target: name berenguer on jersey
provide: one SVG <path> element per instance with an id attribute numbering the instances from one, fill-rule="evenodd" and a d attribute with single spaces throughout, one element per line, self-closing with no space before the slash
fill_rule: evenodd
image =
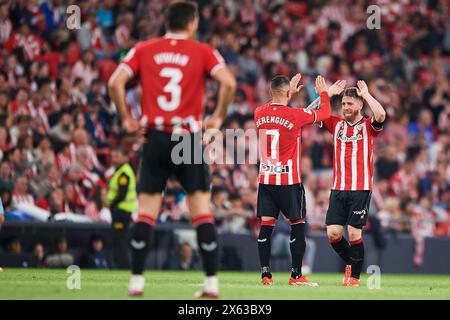
<path id="1" fill-rule="evenodd" d="M 261 117 L 261 118 L 257 120 L 256 125 L 258 129 L 261 125 L 268 123 L 275 123 L 285 127 L 289 130 L 293 130 L 292 129 L 294 126 L 295 125 L 288 120 L 287 120 L 281 117 L 275 116 L 264 116 L 266 117 Z"/>

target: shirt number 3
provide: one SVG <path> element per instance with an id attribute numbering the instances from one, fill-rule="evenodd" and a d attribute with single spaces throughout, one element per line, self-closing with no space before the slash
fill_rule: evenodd
<path id="1" fill-rule="evenodd" d="M 170 79 L 166 86 L 163 89 L 164 92 L 170 94 L 170 101 L 165 95 L 161 95 L 157 97 L 157 101 L 158 105 L 162 110 L 167 111 L 173 111 L 179 107 L 181 100 L 181 96 L 182 90 L 179 84 L 183 78 L 183 74 L 181 70 L 177 68 L 172 68 L 166 67 L 160 70 L 159 76 Z"/>

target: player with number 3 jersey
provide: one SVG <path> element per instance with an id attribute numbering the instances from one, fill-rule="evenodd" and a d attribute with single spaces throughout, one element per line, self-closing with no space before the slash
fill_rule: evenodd
<path id="1" fill-rule="evenodd" d="M 121 62 L 109 81 L 109 90 L 112 101 L 116 104 L 124 128 L 128 133 L 135 134 L 142 133 L 141 122 L 136 119 L 131 118 L 125 104 L 125 85 L 133 76 L 139 76 L 142 89 L 142 120 L 146 119 L 147 138 L 144 146 L 138 187 L 139 215 L 133 227 L 131 243 L 132 251 L 132 275 L 129 286 L 129 295 L 134 296 L 143 294 L 145 279 L 143 275 L 149 244 L 161 206 L 162 198 L 167 179 L 172 175 L 178 179 L 185 190 L 193 225 L 196 229 L 198 245 L 206 275 L 203 288 L 195 296 L 200 297 L 219 297 L 218 281 L 216 275 L 218 267 L 218 245 L 213 216 L 210 210 L 210 181 L 208 165 L 202 159 L 201 164 L 194 160 L 194 150 L 201 148 L 201 140 L 196 138 L 195 132 L 205 129 L 219 129 L 226 115 L 228 105 L 233 98 L 236 87 L 236 80 L 225 64 L 223 59 L 215 49 L 194 39 L 197 31 L 199 20 L 197 5 L 189 1 L 176 1 L 169 5 L 165 12 L 166 36 L 138 43 Z M 209 76 L 220 83 L 220 87 L 216 109 L 210 118 L 206 119 L 203 126 L 205 81 Z M 190 150 L 183 150 L 183 163 L 177 163 L 172 158 L 172 151 L 177 144 L 180 138 L 191 140 Z M 191 155 L 184 161 L 187 152 Z"/>
<path id="2" fill-rule="evenodd" d="M 202 128 L 199 125 L 203 119 L 204 93 L 204 87 L 205 77 L 210 76 L 214 77 L 217 71 L 224 67 L 224 61 L 220 54 L 212 47 L 189 38 L 184 34 L 172 33 L 168 32 L 164 37 L 153 39 L 137 44 L 125 57 L 119 67 L 124 69 L 131 77 L 139 75 L 142 88 L 144 89 L 142 95 L 142 114 L 147 117 L 150 128 L 172 132 L 174 128 L 181 126 L 187 130 L 196 131 Z"/>

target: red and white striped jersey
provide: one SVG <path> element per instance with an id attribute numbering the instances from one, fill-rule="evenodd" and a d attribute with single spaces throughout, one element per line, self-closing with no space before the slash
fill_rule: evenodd
<path id="1" fill-rule="evenodd" d="M 37 35 L 33 33 L 26 35 L 16 33 L 11 35 L 4 45 L 5 49 L 9 52 L 12 52 L 16 48 L 22 48 L 25 54 L 26 58 L 30 61 L 34 60 L 38 56 L 40 55 L 41 49 L 45 44 L 44 40 Z"/>
<path id="2" fill-rule="evenodd" d="M 11 202 L 12 206 L 15 206 L 21 204 L 35 204 L 34 199 L 32 195 L 28 193 L 24 193 L 18 194 L 20 193 L 13 192 L 11 198 Z"/>
<path id="3" fill-rule="evenodd" d="M 373 180 L 373 153 L 375 138 L 382 130 L 382 128 L 378 129 L 373 127 L 373 118 L 364 118 L 352 125 L 340 117 L 331 116 L 329 119 L 323 121 L 324 126 L 333 136 L 333 145 L 334 149 L 333 156 L 333 181 L 332 190 L 339 190 L 353 191 L 360 190 L 372 190 Z"/>
<path id="4" fill-rule="evenodd" d="M 273 185 L 289 185 L 296 184 L 301 182 L 301 168 L 300 164 L 301 154 L 301 127 L 307 124 L 315 123 L 316 115 L 315 111 L 306 109 L 292 108 L 287 106 L 268 103 L 255 109 L 254 118 L 258 133 L 258 143 L 260 159 L 260 164 L 259 183 Z"/>
<path id="5" fill-rule="evenodd" d="M 13 27 L 11 22 L 10 19 L 7 18 L 3 20 L 0 20 L 0 44 L 4 44 L 9 38 L 11 34 Z"/>

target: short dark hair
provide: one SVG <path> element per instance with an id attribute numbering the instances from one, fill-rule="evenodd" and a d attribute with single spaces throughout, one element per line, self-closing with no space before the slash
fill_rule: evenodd
<path id="1" fill-rule="evenodd" d="M 273 78 L 272 79 L 270 83 L 270 87 L 272 91 L 279 91 L 285 86 L 290 86 L 290 82 L 288 78 L 285 76 L 278 75 Z"/>
<path id="2" fill-rule="evenodd" d="M 358 95 L 357 90 L 359 90 L 355 87 L 348 87 L 350 88 L 346 88 L 343 93 L 343 96 L 346 96 L 351 97 L 357 99 L 361 101 L 363 101 L 363 99 Z"/>
<path id="3" fill-rule="evenodd" d="M 186 29 L 187 25 L 195 19 L 198 15 L 197 4 L 193 2 L 189 1 L 175 1 L 169 5 L 165 13 L 165 26 L 167 30 L 172 31 L 178 31 Z"/>

